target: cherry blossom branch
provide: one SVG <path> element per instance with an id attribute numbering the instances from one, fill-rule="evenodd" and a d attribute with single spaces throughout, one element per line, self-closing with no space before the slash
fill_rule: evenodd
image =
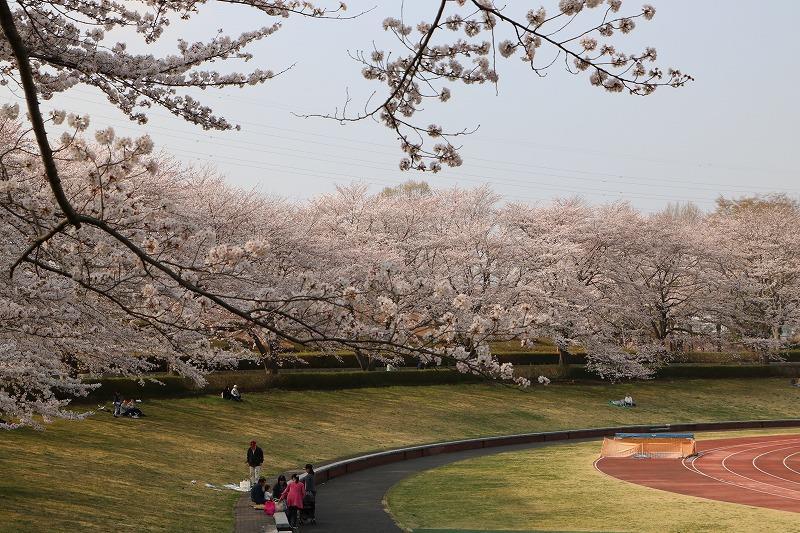
<path id="1" fill-rule="evenodd" d="M 598 55 L 588 54 L 598 47 L 597 39 L 588 36 L 594 32 L 607 37 L 617 31 L 627 34 L 634 30 L 636 18 L 651 20 L 656 10 L 647 4 L 639 14 L 609 19 L 608 14 L 620 10 L 621 0 L 609 0 L 602 21 L 572 36 L 560 37 L 577 19 L 580 11 L 601 5 L 604 0 L 561 0 L 558 15 L 548 17 L 544 9 L 528 11 L 526 24 L 504 13 L 507 7 L 497 8 L 491 0 L 470 0 L 470 9 L 466 16 L 456 13 L 444 18 L 445 4 L 464 6 L 466 1 L 440 3 L 431 23 L 423 21 L 416 28 L 423 36 L 417 43 L 408 37 L 413 30 L 401 20 L 387 18 L 382 25 L 397 38 L 407 56 L 395 58 L 389 53 L 376 49 L 370 55 L 360 52 L 350 56 L 363 65 L 362 73 L 365 78 L 382 82 L 388 86 L 388 96 L 376 105 L 366 104 L 363 113 L 348 117 L 346 109 L 329 114 L 310 114 L 302 116 L 331 119 L 344 123 L 373 118 L 395 132 L 406 155 L 400 162 L 401 170 L 417 169 L 437 172 L 444 166 L 456 167 L 462 163 L 458 148 L 449 141 L 453 137 L 470 133 L 466 128 L 453 134 L 434 124 L 424 126 L 412 120 L 426 99 L 450 100 L 450 90 L 446 87 L 436 88 L 435 83 L 461 81 L 466 84 L 491 83 L 498 87 L 497 54 L 509 59 L 521 48 L 522 58 L 538 76 L 543 77 L 547 69 L 563 56 L 567 70 L 574 75 L 591 68 L 590 83 L 613 93 L 627 89 L 630 94 L 649 95 L 659 86 L 681 87 L 693 79 L 677 70 L 670 70 L 666 76 L 659 68 L 646 69 L 642 63 L 656 59 L 656 51 L 649 47 L 641 54 L 628 55 L 616 52 L 612 46 L 604 45 Z M 433 34 L 445 29 L 464 32 L 469 39 L 484 31 L 491 34 L 491 40 L 480 43 L 459 39 L 451 43 L 433 45 Z M 544 42 L 556 52 L 550 62 L 542 66 L 535 64 L 535 54 Z M 498 22 L 505 23 L 513 33 L 515 40 L 496 41 Z M 564 17 L 568 20 L 554 29 L 549 29 L 550 23 Z M 574 50 L 567 45 L 580 39 L 580 50 Z M 434 139 L 432 149 L 425 146 L 426 136 Z"/>
<path id="2" fill-rule="evenodd" d="M 49 240 L 58 234 L 59 234 L 68 226 L 73 223 L 68 219 L 64 219 L 44 235 L 33 242 L 13 264 L 9 270 L 9 278 L 13 278 L 14 272 L 19 265 L 28 258 L 28 256 Z"/>
<path id="3" fill-rule="evenodd" d="M 38 101 L 37 91 L 29 61 L 27 50 L 17 30 L 13 16 L 6 0 L 0 0 L 0 24 L 12 49 L 17 65 L 25 95 L 29 116 L 50 187 L 59 206 L 70 223 L 76 227 L 80 227 L 78 216 L 64 192 L 47 135 Z"/>

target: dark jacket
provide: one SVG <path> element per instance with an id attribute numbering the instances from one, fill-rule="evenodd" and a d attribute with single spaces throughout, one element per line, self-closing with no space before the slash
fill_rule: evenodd
<path id="1" fill-rule="evenodd" d="M 311 493 L 315 495 L 316 493 L 316 487 L 315 483 L 314 474 L 312 473 L 309 474 L 307 473 L 303 480 L 305 491 Z"/>
<path id="2" fill-rule="evenodd" d="M 247 450 L 247 461 L 248 465 L 253 466 L 259 466 L 263 463 L 264 459 L 263 452 L 260 447 L 256 446 L 255 450 L 249 447 Z"/>
<path id="3" fill-rule="evenodd" d="M 275 499 L 280 499 L 281 496 L 284 490 L 286 489 L 287 485 L 286 483 L 281 484 L 276 482 L 273 488 L 272 493 L 272 498 Z"/>
<path id="4" fill-rule="evenodd" d="M 252 501 L 257 504 L 265 504 L 266 500 L 264 489 L 262 485 L 256 484 L 251 488 L 250 495 Z"/>

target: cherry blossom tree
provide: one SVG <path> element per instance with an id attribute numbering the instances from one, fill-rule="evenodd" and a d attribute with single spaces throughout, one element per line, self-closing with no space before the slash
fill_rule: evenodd
<path id="1" fill-rule="evenodd" d="M 768 198 L 747 198 L 736 201 L 720 201 L 718 210 L 710 216 L 703 230 L 715 242 L 714 255 L 716 262 L 715 287 L 719 296 L 714 311 L 718 321 L 725 329 L 731 340 L 761 353 L 765 359 L 778 357 L 777 351 L 787 344 L 800 325 L 800 240 L 795 229 L 800 221 L 800 205 L 783 196 Z"/>
<path id="2" fill-rule="evenodd" d="M 448 358 L 464 371 L 513 380 L 511 367 L 498 364 L 487 349 L 490 339 L 510 337 L 529 326 L 530 308 L 523 295 L 531 282 L 514 261 L 508 228 L 497 222 L 494 196 L 487 190 L 433 195 L 430 214 L 417 212 L 418 219 L 398 218 L 413 203 L 403 198 L 365 198 L 364 220 L 337 219 L 333 206 L 324 226 L 318 219 L 324 207 L 301 209 L 229 190 L 216 180 L 154 154 L 150 138 L 118 138 L 111 128 L 96 130 L 94 142 L 86 139 L 90 117 L 59 111 L 43 117 L 38 102 L 85 84 L 96 88 L 132 120 L 145 125 L 149 108 L 156 106 L 205 129 L 228 129 L 236 127 L 193 96 L 196 90 L 263 84 L 278 74 L 260 69 L 222 74 L 209 66 L 251 60 L 250 46 L 281 29 L 277 21 L 236 36 L 219 35 L 206 42 L 179 41 L 176 53 L 161 56 L 131 52 L 123 39 L 147 46 L 157 44 L 169 23 L 187 24 L 207 4 L 194 2 L 167 3 L 24 0 L 13 5 L 0 0 L 0 26 L 5 37 L 0 52 L 0 83 L 21 88 L 27 105 L 24 124 L 18 124 L 19 106 L 2 108 L 3 155 L 0 159 L 4 261 L 13 278 L 3 297 L 11 310 L 3 317 L 2 378 L 12 384 L 2 390 L 0 410 L 21 424 L 34 424 L 34 415 L 69 416 L 61 398 L 87 392 L 75 375 L 75 368 L 136 376 L 147 367 L 137 354 L 148 353 L 200 381 L 202 370 L 248 353 L 222 353 L 209 347 L 209 337 L 249 338 L 262 356 L 271 356 L 280 339 L 331 351 L 343 348 L 389 358 L 409 353 L 430 360 Z M 388 94 L 364 114 L 339 120 L 379 119 L 399 136 L 405 156 L 400 168 L 433 169 L 462 163 L 453 136 L 437 125 L 419 126 L 412 120 L 426 100 L 448 101 L 451 82 L 498 83 L 495 55 L 522 58 L 538 75 L 561 59 L 572 73 L 586 71 L 592 84 L 609 90 L 647 96 L 659 85 L 682 86 L 692 78 L 677 71 L 644 66 L 656 60 L 654 48 L 626 55 L 597 39 L 628 33 L 656 12 L 650 5 L 622 16 L 620 0 L 561 0 L 552 15 L 542 9 L 521 14 L 487 0 L 441 0 L 418 27 L 419 40 L 403 20 L 386 18 L 383 28 L 397 36 L 399 55 L 383 49 L 358 55 L 365 77 L 386 83 Z M 289 17 L 344 18 L 344 3 L 322 8 L 301 0 L 245 1 L 229 2 L 258 12 L 273 22 Z M 42 332 L 50 340 L 37 351 L 30 332 Z M 447 30 L 466 35 L 452 40 L 440 38 Z M 589 23 L 582 17 L 591 10 L 598 16 Z M 426 136 L 438 140 L 431 148 L 424 145 Z M 63 313 L 62 322 L 45 319 Z"/>
<path id="3" fill-rule="evenodd" d="M 486 190 L 431 195 L 429 203 L 414 208 L 415 198 L 366 195 L 363 189 L 343 190 L 304 207 L 231 189 L 214 176 L 184 168 L 154 154 L 150 139 L 117 138 L 110 129 L 97 132 L 95 142 L 87 142 L 80 133 L 83 125 L 77 117 L 67 116 L 75 131 L 63 135 L 54 153 L 62 172 L 62 186 L 70 202 L 80 207 L 81 217 L 92 217 L 94 224 L 79 229 L 67 224 L 40 173 L 40 162 L 24 130 L 11 120 L 4 123 L 6 151 L 0 162 L 5 177 L 1 200 L 4 228 L 9 232 L 7 260 L 16 299 L 24 297 L 17 283 L 62 283 L 64 305 L 91 307 L 77 316 L 93 325 L 80 337 L 85 343 L 78 348 L 51 335 L 60 352 L 92 363 L 79 365 L 82 372 L 138 375 L 148 368 L 141 353 L 201 382 L 202 371 L 249 355 L 246 346 L 228 352 L 212 349 L 209 339 L 247 340 L 263 355 L 273 359 L 275 341 L 287 340 L 332 353 L 343 348 L 384 360 L 410 355 L 457 364 L 460 369 L 489 377 L 513 378 L 510 365 L 500 365 L 488 352 L 488 338 L 507 330 L 500 274 L 514 268 L 511 256 L 496 262 L 494 196 Z M 87 392 L 64 360 L 49 374 L 29 372 L 28 390 L 52 391 L 63 376 L 72 396 Z M 57 416 L 59 403 L 47 411 L 21 399 L 29 394 L 22 385 L 9 394 L 7 412 L 30 423 L 35 413 Z M 132 342 L 140 336 L 148 338 L 154 348 Z M 102 330 L 93 324 L 98 316 L 106 317 Z M 462 302 L 455 313 L 449 311 L 451 300 Z M 46 320 L 56 310 L 34 312 Z M 10 334 L 7 342 L 20 346 L 19 340 Z M 9 319 L 9 331 L 14 330 L 15 313 Z M 442 301 L 437 286 L 448 294 Z M 9 383 L 15 366 L 9 363 Z M 117 339 L 131 337 L 127 345 Z M 38 329 L 32 325 L 17 332 Z M 470 224 L 473 232 L 461 232 Z"/>
<path id="4" fill-rule="evenodd" d="M 399 343 L 434 348 L 420 351 L 419 356 L 427 363 L 452 362 L 465 371 L 486 375 L 497 374 L 511 378 L 511 367 L 500 365 L 487 349 L 489 341 L 511 335 L 519 312 L 515 306 L 514 289 L 519 277 L 504 231 L 497 221 L 495 206 L 497 198 L 487 189 L 435 191 L 420 196 L 403 194 L 368 196 L 364 188 L 340 189 L 336 195 L 323 197 L 314 203 L 313 209 L 317 214 L 315 225 L 324 232 L 315 241 L 335 243 L 340 252 L 327 257 L 337 256 L 341 264 L 326 266 L 329 272 L 344 272 L 337 276 L 352 284 L 344 289 L 349 294 L 350 321 L 361 326 L 360 334 L 382 337 Z M 392 354 L 375 352 L 365 356 L 381 360 Z"/>
<path id="5" fill-rule="evenodd" d="M 568 356 L 571 346 L 586 349 L 590 368 L 605 377 L 616 379 L 627 377 L 650 377 L 657 368 L 666 362 L 681 340 L 701 335 L 704 331 L 696 326 L 699 318 L 706 316 L 704 304 L 710 293 L 709 275 L 710 262 L 692 230 L 697 226 L 680 223 L 667 214 L 644 217 L 625 203 L 593 208 L 578 200 L 566 200 L 543 207 L 510 206 L 507 215 L 508 223 L 520 230 L 519 262 L 525 265 L 525 270 L 538 274 L 529 280 L 526 292 L 536 316 L 528 336 L 550 338 L 559 350 L 562 365 Z"/>
<path id="6" fill-rule="evenodd" d="M 109 129 L 97 131 L 93 142 L 86 140 L 84 118 L 56 113 L 47 120 L 68 126 L 53 150 L 66 199 L 93 223 L 77 228 L 64 218 L 46 180 L 30 129 L 9 117 L 17 111 L 6 107 L 0 129 L 0 216 L 2 220 L 2 261 L 13 276 L 0 291 L 4 311 L 0 316 L 0 410 L 13 421 L 7 427 L 39 424 L 39 417 L 79 417 L 65 408 L 68 398 L 88 392 L 81 372 L 139 376 L 160 361 L 201 383 L 203 371 L 257 354 L 278 366 L 277 343 L 288 340 L 330 353 L 347 349 L 370 361 L 391 361 L 410 355 L 431 363 L 453 365 L 462 371 L 527 384 L 490 352 L 491 342 L 549 337 L 564 353 L 577 346 L 586 349 L 590 369 L 608 379 L 650 377 L 683 339 L 705 335 L 708 324 L 723 323 L 731 343 L 773 349 L 786 340 L 780 332 L 798 325 L 798 243 L 792 232 L 799 213 L 795 204 L 779 203 L 722 209 L 710 216 L 641 215 L 625 203 L 594 207 L 573 199 L 546 206 L 498 205 L 498 197 L 487 188 L 370 195 L 364 187 L 354 186 L 299 204 L 239 191 L 208 171 L 186 168 L 156 153 L 149 138 L 119 138 Z M 219 351 L 210 340 L 229 339 L 233 349 Z"/>
<path id="7" fill-rule="evenodd" d="M 703 241 L 696 238 L 696 225 L 690 226 L 666 214 L 643 217 L 629 209 L 616 211 L 617 217 L 603 216 L 608 228 L 617 235 L 605 251 L 606 262 L 600 291 L 604 305 L 599 315 L 606 323 L 621 352 L 619 356 L 637 361 L 642 364 L 642 370 L 651 373 L 673 357 L 684 345 L 689 346 L 699 337 L 708 332 L 703 321 L 707 316 L 708 303 L 711 296 L 710 272 L 711 264 Z"/>
<path id="8" fill-rule="evenodd" d="M 131 283 L 120 273 L 126 270 L 124 255 L 115 250 L 104 232 L 101 240 L 90 241 L 86 232 L 57 231 L 59 238 L 36 244 L 61 218 L 46 182 L 41 179 L 41 163 L 26 138 L 26 131 L 13 121 L 0 122 L 0 169 L 4 178 L 0 183 L 0 258 L 5 271 L 15 274 L 0 286 L 0 354 L 0 409 L 9 419 L 4 427 L 38 424 L 36 414 L 49 418 L 79 416 L 64 409 L 70 397 L 83 395 L 93 387 L 80 380 L 80 374 L 112 372 L 135 377 L 153 368 L 153 362 L 162 361 L 199 382 L 204 363 L 217 363 L 233 354 L 220 354 L 210 347 L 207 338 L 192 331 L 173 328 L 154 315 L 141 312 L 137 293 L 127 295 L 124 290 L 108 291 L 109 283 Z M 69 191 L 94 191 L 89 195 L 83 195 L 85 212 L 96 212 L 107 223 L 116 225 L 122 222 L 136 226 L 137 222 L 126 220 L 142 201 L 158 206 L 141 215 L 140 222 L 157 214 L 160 204 L 131 188 L 129 179 L 121 179 L 123 166 L 133 175 L 150 176 L 151 160 L 141 158 L 151 150 L 146 138 L 137 142 L 120 140 L 123 146 L 112 154 L 90 153 L 85 145 L 72 144 L 68 150 L 82 157 L 66 159 L 66 154 L 56 151 L 68 172 L 79 170 L 80 179 L 67 181 Z M 30 245 L 37 248 L 27 260 L 21 261 L 20 256 Z M 123 197 L 122 210 L 117 209 L 117 195 Z M 158 180 L 161 188 L 167 180 Z"/>
<path id="9" fill-rule="evenodd" d="M 681 342 L 681 337 L 690 336 L 701 332 L 694 331 L 692 325 L 703 312 L 703 305 L 710 295 L 708 279 L 709 266 L 702 242 L 694 238 L 696 234 L 693 227 L 677 223 L 666 215 L 657 215 L 646 218 L 635 216 L 616 229 L 620 232 L 617 245 L 612 249 L 614 265 L 612 273 L 613 281 L 609 297 L 626 304 L 617 315 L 630 338 L 651 338 L 668 349 Z"/>
<path id="10" fill-rule="evenodd" d="M 510 204 L 503 211 L 504 224 L 508 225 L 514 241 L 516 262 L 526 281 L 520 297 L 529 307 L 533 317 L 520 339 L 524 344 L 542 338 L 551 340 L 559 352 L 559 365 L 564 372 L 568 364 L 571 350 L 581 346 L 582 339 L 589 334 L 590 326 L 588 319 L 592 305 L 596 300 L 592 287 L 582 282 L 579 259 L 582 251 L 575 234 L 591 211 L 586 204 L 576 199 L 558 200 L 547 206 L 529 206 L 522 204 Z"/>

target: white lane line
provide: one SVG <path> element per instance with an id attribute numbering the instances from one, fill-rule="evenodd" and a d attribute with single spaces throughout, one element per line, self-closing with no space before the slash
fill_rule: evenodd
<path id="1" fill-rule="evenodd" d="M 737 472 L 727 466 L 727 461 L 733 457 L 740 454 L 753 452 L 753 450 L 757 450 L 769 447 L 770 446 L 756 446 L 746 450 L 742 450 L 737 452 L 728 454 L 722 461 L 721 465 L 727 472 L 760 486 L 780 491 L 780 492 L 795 495 L 793 496 L 785 496 L 783 497 L 800 500 L 800 492 L 788 488 L 758 480 L 743 474 Z M 785 449 L 795 448 L 796 446 L 782 448 Z M 764 453 L 770 453 L 768 451 Z"/>
<path id="2" fill-rule="evenodd" d="M 734 486 L 755 492 L 791 499 L 784 496 L 774 494 L 720 479 L 705 473 L 694 467 L 695 459 L 699 460 L 702 457 L 685 458 L 681 460 L 682 466 L 691 472 L 696 474 L 723 484 Z M 762 443 L 765 441 L 759 441 L 753 442 L 748 442 L 721 446 L 702 451 L 701 454 L 707 454 L 714 451 L 725 450 Z M 776 444 L 780 444 L 791 443 L 800 444 L 800 435 L 784 439 L 778 439 L 769 441 L 765 446 Z M 593 467 L 599 472 L 607 476 L 612 477 L 634 484 L 639 484 L 622 478 L 618 478 L 600 469 L 598 465 L 605 458 L 601 457 L 593 461 Z M 665 491 L 674 493 L 677 491 L 671 491 L 667 489 L 660 489 Z M 702 498 L 714 500 L 714 498 L 699 496 Z M 687 460 L 693 464 L 687 465 Z"/>
<path id="3" fill-rule="evenodd" d="M 692 461 L 692 465 L 687 465 L 685 458 L 682 463 L 685 468 L 702 476 L 724 484 L 734 486 L 751 491 L 792 500 L 800 501 L 800 498 L 795 498 L 762 490 L 749 486 L 722 479 L 702 471 L 694 464 L 698 461 Z M 778 440 L 772 441 L 762 446 L 758 446 L 744 451 L 750 451 L 753 449 L 758 449 L 772 445 L 792 442 L 793 443 L 800 443 L 800 439 L 796 437 L 794 439 L 784 440 Z M 707 450 L 706 453 L 710 452 L 735 448 L 759 443 L 750 442 L 737 445 L 723 446 Z M 739 475 L 734 472 L 730 472 L 735 475 Z"/>
<path id="4" fill-rule="evenodd" d="M 798 445 L 795 445 L 765 452 L 754 457 L 752 461 L 752 466 L 759 471 L 771 477 L 784 481 L 798 485 L 800 485 L 800 482 L 783 477 L 766 471 L 761 468 L 756 464 L 758 459 L 766 455 L 776 452 L 792 449 L 796 449 Z M 782 462 L 784 466 L 787 458 L 800 452 L 796 452 L 784 457 Z"/>
<path id="5" fill-rule="evenodd" d="M 794 469 L 788 466 L 787 462 L 789 458 L 794 456 L 800 454 L 800 452 L 796 452 L 785 457 L 782 462 L 784 467 L 792 472 L 797 473 L 795 474 L 800 474 L 800 471 Z"/>

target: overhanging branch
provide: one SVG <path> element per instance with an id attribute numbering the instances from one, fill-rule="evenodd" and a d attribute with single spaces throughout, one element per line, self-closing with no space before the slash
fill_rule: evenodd
<path id="1" fill-rule="evenodd" d="M 70 224 L 80 228 L 80 219 L 66 195 L 61 182 L 50 145 L 39 105 L 37 92 L 30 64 L 28 52 L 17 30 L 12 12 L 6 0 L 0 0 L 0 24 L 11 47 L 16 60 L 26 100 L 29 116 L 39 149 L 49 185 L 59 206 Z"/>

